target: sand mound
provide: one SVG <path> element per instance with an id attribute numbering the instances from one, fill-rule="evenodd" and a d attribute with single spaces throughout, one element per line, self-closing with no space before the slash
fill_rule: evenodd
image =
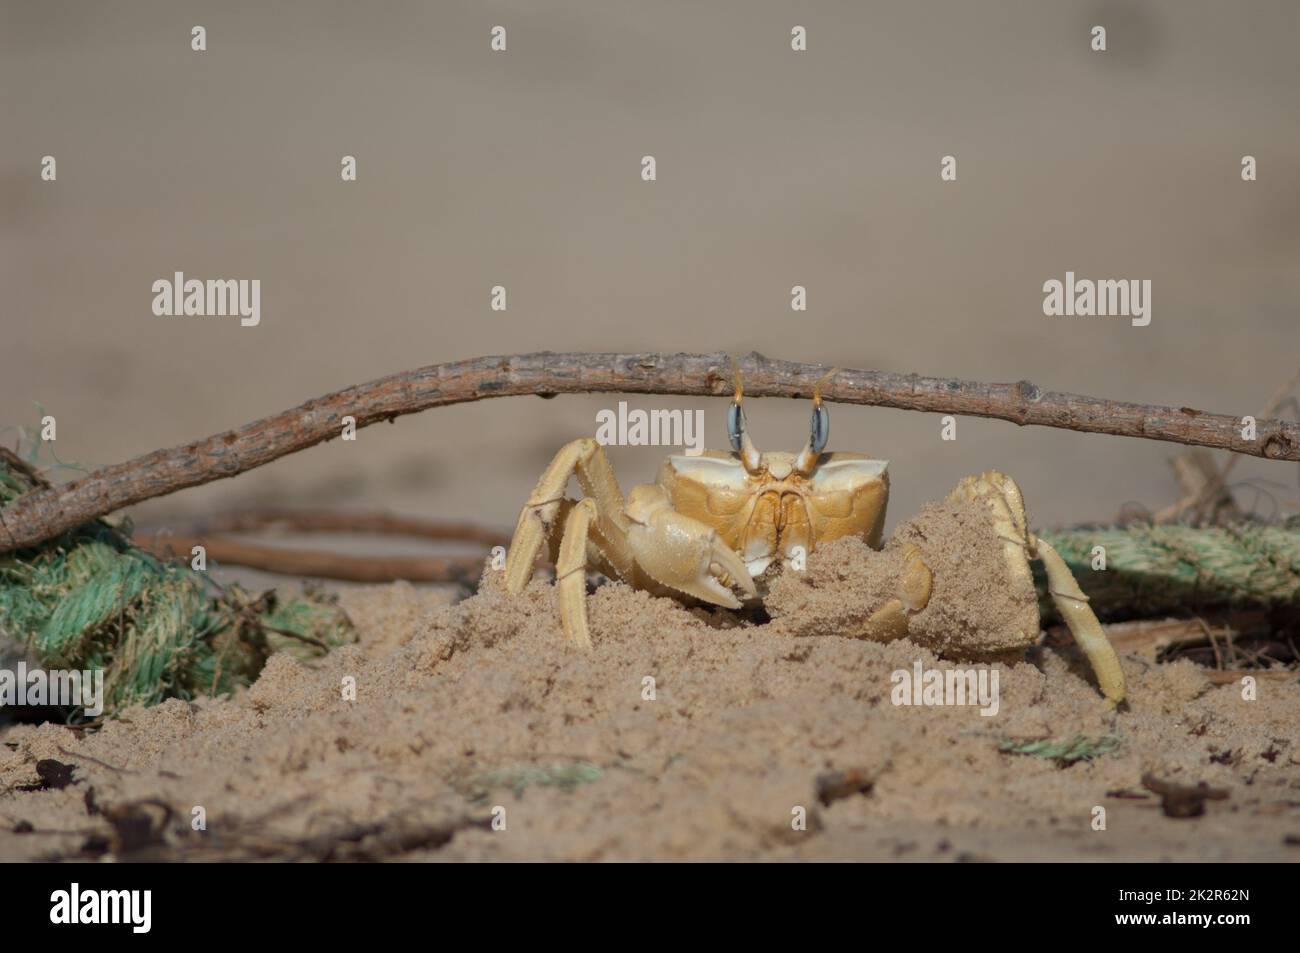
<path id="1" fill-rule="evenodd" d="M 1261 682 L 1259 701 L 1243 701 L 1238 687 L 1212 687 L 1189 662 L 1157 667 L 1126 659 L 1131 707 L 1114 714 L 1076 662 L 1039 648 L 1026 661 L 997 665 L 1001 703 L 991 718 L 973 708 L 892 705 L 892 672 L 953 667 L 910 639 L 883 645 L 833 635 L 864 580 L 882 581 L 850 545 L 810 557 L 807 579 L 780 607 L 818 617 L 818 637 L 794 638 L 779 625 L 750 625 L 615 585 L 602 586 L 589 601 L 594 650 L 586 655 L 565 646 L 556 620 L 552 587 L 538 580 L 517 600 L 500 591 L 500 573 L 488 573 L 480 593 L 453 606 L 406 586 L 375 588 L 344 597 L 363 639 L 311 668 L 276 655 L 254 686 L 234 697 L 135 709 L 93 734 L 55 726 L 10 726 L 0 736 L 0 859 L 77 855 L 229 857 L 399 857 L 415 859 L 888 858 L 1295 859 L 1283 838 L 1299 834 L 1300 745 L 1294 732 L 1300 686 Z M 1196 819 L 1167 819 L 1154 796 L 1138 797 L 1144 771 L 1178 783 L 1210 782 L 1229 793 Z M 1002 744 L 1081 737 L 1110 740 L 1114 752 L 1071 764 L 999 750 Z M 76 765 L 75 784 L 36 791 L 41 758 Z M 822 804 L 816 779 L 829 772 L 850 772 L 856 793 Z M 1106 808 L 1107 830 L 1092 830 L 1094 806 Z M 207 831 L 191 830 L 195 807 L 204 810 Z"/>
<path id="2" fill-rule="evenodd" d="M 1008 572 L 1001 540 L 996 536 L 988 509 L 979 502 L 965 500 L 931 504 L 897 528 L 882 551 L 872 551 L 860 538 L 841 538 L 811 553 L 805 571 L 784 573 L 771 583 L 765 605 L 779 631 L 793 636 L 860 635 L 872 613 L 899 591 L 906 547 L 915 546 L 933 574 L 933 590 L 929 603 L 909 620 L 909 640 L 947 658 L 973 661 L 1013 660 L 1023 654 L 1027 641 L 1018 633 L 1038 631 L 1037 596 L 1027 579 L 1014 580 Z"/>

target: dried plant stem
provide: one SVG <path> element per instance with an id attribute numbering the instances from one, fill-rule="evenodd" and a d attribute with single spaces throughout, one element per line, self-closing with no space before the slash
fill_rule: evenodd
<path id="1" fill-rule="evenodd" d="M 384 583 L 399 580 L 442 583 L 474 580 L 483 569 L 484 556 L 430 556 L 426 557 L 366 556 L 265 545 L 213 536 L 137 535 L 131 540 L 136 546 L 161 558 L 180 558 L 188 562 L 194 545 L 204 545 L 207 559 L 218 564 L 236 565 L 278 574 L 371 583 Z"/>
<path id="2" fill-rule="evenodd" d="M 479 358 L 403 372 L 317 398 L 295 408 L 183 446 L 161 450 L 99 470 L 65 484 L 29 493 L 0 510 L 0 553 L 37 544 L 92 519 L 157 496 L 239 474 L 339 436 L 344 416 L 352 416 L 358 428 L 431 408 L 501 396 L 612 392 L 694 396 L 725 396 L 733 392 L 727 354 L 601 354 L 544 352 L 524 355 Z M 1150 406 L 1043 390 L 1028 382 L 994 384 L 843 368 L 821 387 L 824 400 L 938 413 L 1000 418 L 1014 423 L 1161 440 L 1222 449 L 1273 459 L 1300 461 L 1300 425 L 1276 420 L 1258 420 L 1256 440 L 1243 440 L 1238 416 L 1210 414 L 1191 409 Z M 749 396 L 807 397 L 828 369 L 824 366 L 773 360 L 754 353 L 738 360 Z"/>
<path id="3" fill-rule="evenodd" d="M 265 508 L 219 515 L 203 522 L 193 530 L 194 535 L 274 530 L 308 533 L 337 533 L 403 536 L 438 541 L 472 542 L 488 546 L 508 545 L 509 534 L 473 523 L 431 520 L 380 511 L 335 511 L 320 509 Z"/>

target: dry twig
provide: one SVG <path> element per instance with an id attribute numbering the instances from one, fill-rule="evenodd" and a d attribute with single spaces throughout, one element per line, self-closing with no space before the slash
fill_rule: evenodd
<path id="1" fill-rule="evenodd" d="M 612 392 L 724 397 L 733 391 L 726 354 L 598 354 L 545 352 L 514 356 L 485 357 L 404 372 L 330 394 L 284 412 L 211 437 L 107 467 L 62 485 L 29 493 L 0 510 L 0 553 L 36 544 L 115 510 L 181 489 L 231 477 L 341 435 L 342 417 L 352 415 L 358 428 L 421 410 L 501 396 Z M 844 368 L 833 376 L 820 391 L 825 400 L 928 412 L 1000 418 L 1021 425 L 1036 425 L 1213 447 L 1272 459 L 1300 461 L 1300 424 L 1260 419 L 1255 441 L 1241 438 L 1239 417 L 1045 391 L 1029 382 L 994 384 Z M 754 353 L 739 360 L 749 396 L 807 397 L 827 369 L 823 366 L 773 360 Z"/>
<path id="2" fill-rule="evenodd" d="M 333 552 L 265 545 L 213 536 L 137 535 L 131 540 L 135 545 L 162 558 L 183 558 L 187 561 L 194 545 L 203 545 L 208 558 L 219 564 L 236 565 L 278 574 L 372 583 L 384 583 L 399 580 L 414 582 L 444 582 L 466 581 L 476 578 L 483 568 L 484 555 L 411 557 L 393 556 L 360 556 Z"/>
<path id="3" fill-rule="evenodd" d="M 510 535 L 473 523 L 430 520 L 379 511 L 337 511 L 313 509 L 290 509 L 268 508 L 220 515 L 204 522 L 190 535 L 205 535 L 268 530 L 272 529 L 309 533 L 316 532 L 405 536 L 437 541 L 473 542 L 487 546 L 508 545 Z"/>

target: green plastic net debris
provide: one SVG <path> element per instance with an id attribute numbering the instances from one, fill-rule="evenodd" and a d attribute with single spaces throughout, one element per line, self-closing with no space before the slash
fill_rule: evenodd
<path id="1" fill-rule="evenodd" d="M 1055 761 L 1064 766 L 1115 752 L 1122 748 L 1123 740 L 1117 735 L 1106 735 L 1091 737 L 1081 735 L 1063 740 L 1046 739 L 1029 741 L 1006 740 L 999 744 L 999 752 L 1031 756 Z"/>
<path id="2" fill-rule="evenodd" d="M 530 787 L 540 786 L 557 788 L 566 793 L 570 793 L 578 787 L 599 780 L 604 773 L 599 766 L 585 761 L 558 761 L 541 765 L 525 764 L 517 765 L 498 771 L 475 775 L 464 787 L 464 793 L 473 800 L 483 800 L 493 789 L 508 788 L 517 797 Z"/>
<path id="3" fill-rule="evenodd" d="M 1246 522 L 1224 527 L 1156 526 L 1140 525 L 1121 528 L 1087 527 L 1040 533 L 1065 559 L 1100 619 L 1144 618 L 1223 607 L 1254 607 L 1271 608 L 1300 604 L 1300 518 L 1294 517 L 1282 523 Z M 1044 618 L 1056 617 L 1040 568 L 1035 571 Z"/>
<path id="4" fill-rule="evenodd" d="M 104 714 L 109 715 L 133 705 L 151 705 L 172 697 L 185 699 L 223 693 L 253 681 L 271 654 L 284 650 L 304 660 L 320 656 L 333 647 L 356 640 L 347 615 L 322 590 L 307 588 L 294 598 L 282 599 L 272 592 L 253 595 L 235 586 L 219 587 L 204 573 L 160 560 L 131 545 L 128 535 L 103 520 L 95 520 L 37 547 L 0 555 L 0 637 L 17 644 L 47 669 L 98 670 L 104 671 Z M 43 484 L 41 477 L 12 453 L 0 452 L 0 506 Z"/>

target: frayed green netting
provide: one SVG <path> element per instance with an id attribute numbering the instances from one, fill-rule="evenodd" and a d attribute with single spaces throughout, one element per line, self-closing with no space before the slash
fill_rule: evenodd
<path id="1" fill-rule="evenodd" d="M 599 766 L 585 761 L 557 761 L 544 764 L 520 764 L 498 771 L 475 775 L 463 788 L 467 796 L 474 800 L 483 800 L 493 790 L 500 788 L 510 789 L 517 798 L 527 789 L 536 786 L 556 787 L 568 794 L 578 787 L 599 780 L 604 773 Z"/>
<path id="2" fill-rule="evenodd" d="M 1122 739 L 1115 735 L 1106 735 L 1090 737 L 1080 735 L 1066 740 L 1037 740 L 1027 741 L 1007 740 L 999 743 L 999 750 L 1005 753 L 1033 756 L 1060 762 L 1065 766 L 1083 760 L 1088 760 L 1118 751 L 1123 745 Z"/>
<path id="3" fill-rule="evenodd" d="M 1140 525 L 1121 528 L 1075 528 L 1038 534 L 1058 550 L 1102 619 L 1137 618 L 1227 606 L 1278 607 L 1300 603 L 1300 517 L 1280 523 L 1244 522 L 1226 527 L 1153 526 Z M 1040 568 L 1035 567 L 1041 606 L 1046 617 L 1055 617 Z M 1104 547 L 1106 569 L 1093 569 L 1095 547 Z"/>
<path id="4" fill-rule="evenodd" d="M 187 699 L 203 694 L 218 694 L 252 682 L 272 652 L 287 651 L 301 658 L 314 657 L 356 638 L 349 619 L 322 590 L 309 588 L 291 599 L 278 599 L 273 592 L 254 596 L 235 586 L 219 587 L 203 572 L 159 560 L 131 545 L 126 534 L 98 519 L 37 547 L 0 556 L 0 634 L 23 647 L 49 669 L 104 670 L 104 714 L 111 714 L 135 704 L 151 705 L 172 697 Z M 0 506 L 38 486 L 41 479 L 15 457 L 0 454 Z"/>

